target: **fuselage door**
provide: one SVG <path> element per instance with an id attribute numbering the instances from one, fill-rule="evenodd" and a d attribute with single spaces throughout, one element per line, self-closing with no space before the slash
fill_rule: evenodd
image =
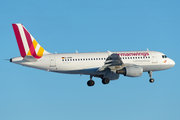
<path id="1" fill-rule="evenodd" d="M 157 63 L 157 60 L 156 53 L 153 52 L 152 55 L 152 63 Z"/>
<path id="2" fill-rule="evenodd" d="M 56 56 L 52 55 L 50 57 L 50 67 L 56 67 L 56 62 L 55 57 Z"/>

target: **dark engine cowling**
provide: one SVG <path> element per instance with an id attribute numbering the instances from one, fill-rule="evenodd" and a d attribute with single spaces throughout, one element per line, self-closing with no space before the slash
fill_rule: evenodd
<path id="1" fill-rule="evenodd" d="M 137 77 L 141 76 L 143 72 L 143 68 L 139 66 L 129 66 L 125 67 L 121 70 L 117 70 L 116 73 L 119 74 L 123 74 L 124 76 L 133 77 Z"/>

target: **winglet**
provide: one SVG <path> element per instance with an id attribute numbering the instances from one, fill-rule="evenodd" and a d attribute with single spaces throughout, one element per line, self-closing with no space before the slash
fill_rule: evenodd
<path id="1" fill-rule="evenodd" d="M 112 51 L 111 53 L 108 49 L 107 51 L 109 54 L 110 56 L 112 53 Z"/>

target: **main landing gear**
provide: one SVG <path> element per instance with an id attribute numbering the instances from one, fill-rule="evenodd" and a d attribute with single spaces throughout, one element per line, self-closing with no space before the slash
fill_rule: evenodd
<path id="1" fill-rule="evenodd" d="M 92 79 L 92 77 L 94 76 L 90 75 L 90 79 L 87 83 L 88 86 L 94 86 L 95 83 Z M 111 81 L 107 78 L 102 78 L 102 82 L 103 84 L 107 84 Z"/>
<path id="2" fill-rule="evenodd" d="M 154 82 L 154 78 L 153 80 L 152 75 L 153 71 L 149 71 L 148 73 L 150 78 L 149 82 L 152 83 Z"/>
<path id="3" fill-rule="evenodd" d="M 96 83 L 92 80 L 92 77 L 94 76 L 90 75 L 90 79 L 87 83 L 88 86 L 92 86 Z"/>
<path id="4" fill-rule="evenodd" d="M 103 78 L 102 81 L 103 84 L 107 84 L 111 81 L 107 78 Z"/>

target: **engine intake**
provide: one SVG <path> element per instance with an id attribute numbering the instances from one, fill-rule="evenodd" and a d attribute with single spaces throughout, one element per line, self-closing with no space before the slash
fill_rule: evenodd
<path id="1" fill-rule="evenodd" d="M 123 69 L 119 70 L 116 71 L 117 74 L 123 74 L 124 76 L 133 77 L 137 77 L 141 76 L 143 72 L 143 68 L 139 66 L 129 66 L 125 67 Z"/>

